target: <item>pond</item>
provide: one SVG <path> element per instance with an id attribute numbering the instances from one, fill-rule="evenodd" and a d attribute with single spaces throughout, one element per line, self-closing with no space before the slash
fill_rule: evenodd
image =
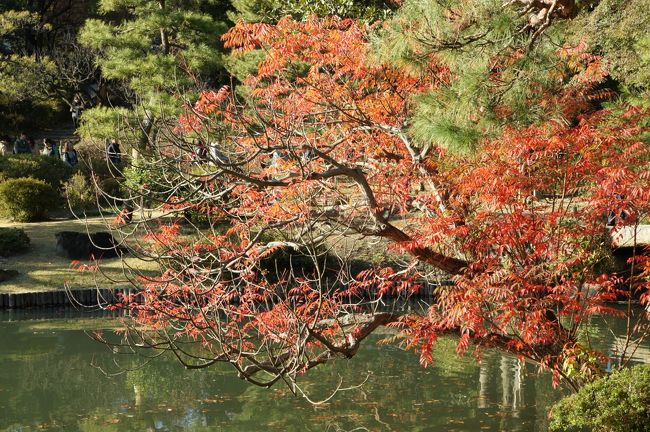
<path id="1" fill-rule="evenodd" d="M 339 393 L 327 403 L 317 406 L 293 396 L 283 384 L 266 390 L 239 381 L 229 368 L 220 367 L 188 372 L 170 358 L 159 358 L 145 365 L 142 358 L 127 356 L 115 357 L 108 348 L 92 340 L 83 330 L 112 325 L 109 318 L 81 319 L 68 311 L 52 311 L 46 314 L 0 312 L 0 431 L 277 431 L 544 431 L 547 423 L 547 412 L 552 403 L 562 396 L 562 390 L 552 388 L 550 374 L 537 375 L 535 366 L 520 363 L 512 357 L 496 352 L 486 352 L 480 365 L 469 356 L 459 359 L 454 352 L 455 344 L 451 339 L 442 339 L 435 351 L 435 364 L 426 369 L 420 368 L 416 355 L 393 346 L 377 345 L 380 335 L 367 342 L 354 360 L 334 362 L 311 372 L 301 381 L 313 399 L 326 398 L 342 379 L 345 387 L 366 381 L 362 387 Z M 617 341 L 611 337 L 599 341 L 603 349 L 610 350 Z M 640 360 L 648 351 L 646 346 L 637 351 Z M 592 330 L 598 330 L 602 323 L 595 322 Z"/>

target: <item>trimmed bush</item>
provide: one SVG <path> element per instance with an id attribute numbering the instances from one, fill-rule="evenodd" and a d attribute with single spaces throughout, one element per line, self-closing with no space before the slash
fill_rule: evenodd
<path id="1" fill-rule="evenodd" d="M 114 167 L 110 167 L 105 157 L 106 156 L 91 156 L 84 154 L 80 154 L 80 163 L 75 167 L 87 178 L 94 176 L 100 179 L 100 181 L 118 176 L 120 175 L 119 171 Z"/>
<path id="2" fill-rule="evenodd" d="M 16 228 L 4 228 L 0 227 L 0 256 L 10 256 L 27 250 L 30 244 L 30 240 L 24 230 Z"/>
<path id="3" fill-rule="evenodd" d="M 551 409 L 551 422 L 548 430 L 555 432 L 650 432 L 650 363 L 620 370 L 583 387 L 578 393 L 562 399 Z"/>
<path id="4" fill-rule="evenodd" d="M 74 170 L 57 158 L 44 156 L 26 155 L 21 154 L 19 155 L 11 155 L 0 157 L 0 181 L 11 179 L 30 177 L 42 180 L 57 190 L 63 181 L 68 179 Z"/>
<path id="5" fill-rule="evenodd" d="M 94 186 L 80 173 L 75 173 L 64 185 L 64 192 L 70 206 L 73 210 L 84 211 L 97 208 L 96 195 L 95 197 Z"/>
<path id="6" fill-rule="evenodd" d="M 16 221 L 23 222 L 28 222 L 38 220 L 46 217 L 50 210 L 56 208 L 59 202 L 59 195 L 51 186 L 42 180 L 31 178 L 19 178 L 17 179 L 10 179 L 0 183 L 0 210 L 6 215 Z"/>

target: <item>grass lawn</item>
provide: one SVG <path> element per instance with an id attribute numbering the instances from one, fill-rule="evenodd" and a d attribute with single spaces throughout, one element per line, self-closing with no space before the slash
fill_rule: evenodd
<path id="1" fill-rule="evenodd" d="M 137 269 L 145 274 L 153 274 L 156 268 L 154 263 L 143 261 L 136 258 L 124 258 L 124 263 L 118 258 L 100 261 L 100 272 L 81 272 L 70 267 L 71 262 L 68 258 L 56 255 L 56 246 L 55 233 L 62 231 L 96 232 L 106 230 L 105 221 L 100 217 L 91 217 L 84 221 L 73 219 L 59 220 L 31 223 L 15 223 L 5 219 L 0 219 L 0 227 L 14 227 L 24 229 L 31 242 L 30 248 L 28 252 L 4 258 L 0 256 L 0 268 L 16 270 L 20 273 L 16 278 L 0 283 L 0 293 L 13 293 L 61 290 L 67 286 L 72 289 L 127 287 L 129 284 L 124 275 L 123 268 L 124 264 Z"/>

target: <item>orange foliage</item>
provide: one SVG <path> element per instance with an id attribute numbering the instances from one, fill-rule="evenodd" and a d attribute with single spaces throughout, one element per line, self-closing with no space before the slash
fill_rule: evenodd
<path id="1" fill-rule="evenodd" d="M 633 107 L 623 114 L 596 110 L 588 102 L 605 96 L 596 86 L 606 75 L 599 59 L 586 53 L 585 46 L 560 48 L 559 55 L 571 69 L 572 80 L 561 93 L 546 97 L 546 105 L 565 108 L 565 116 L 577 119 L 573 126 L 552 121 L 523 128 L 505 127 L 498 139 L 483 142 L 477 156 L 447 155 L 433 143 L 415 143 L 407 128 L 415 110 L 414 97 L 451 80 L 446 66 L 432 57 L 426 70 L 416 72 L 393 65 L 376 64 L 369 58 L 367 30 L 352 20 L 310 18 L 304 23 L 285 18 L 276 25 L 238 23 L 224 37 L 224 44 L 238 53 L 261 47 L 267 53 L 256 74 L 245 80 L 252 99 L 242 107 L 226 88 L 203 94 L 191 112 L 180 118 L 183 129 L 222 133 L 238 158 L 236 169 L 222 162 L 215 165 L 224 170 L 203 185 L 227 184 L 232 205 L 224 209 L 219 200 L 205 204 L 221 209 L 232 225 L 227 235 L 211 236 L 188 248 L 180 245 L 167 253 L 177 261 L 161 278 L 145 281 L 142 303 L 129 305 L 140 321 L 161 327 L 173 322 L 179 332 L 208 344 L 219 343 L 219 354 L 240 369 L 248 357 L 241 353 L 268 343 L 283 355 L 272 370 L 295 371 L 310 367 L 305 358 L 322 359 L 319 349 L 348 356 L 367 328 L 360 324 L 345 329 L 338 317 L 366 313 L 376 305 L 361 299 L 416 293 L 426 272 L 416 261 L 449 271 L 454 284 L 438 290 L 436 303 L 423 315 L 407 315 L 394 322 L 409 347 L 418 347 L 423 365 L 431 363 L 431 347 L 440 333 L 453 332 L 461 334 L 457 352 L 464 353 L 472 341 L 479 346 L 497 346 L 557 370 L 567 352 L 574 348 L 578 325 L 593 314 L 613 313 L 607 302 L 621 295 L 622 277 L 601 272 L 599 251 L 607 247 L 606 214 L 617 214 L 616 224 L 630 224 L 649 213 L 648 144 L 636 138 L 647 129 L 648 112 Z M 411 255 L 415 263 L 406 269 L 373 269 L 351 276 L 339 268 L 332 284 L 325 284 L 323 275 L 269 274 L 263 260 L 287 245 L 261 250 L 257 227 L 290 231 L 325 221 L 340 228 L 387 240 L 392 251 Z M 166 227 L 152 238 L 167 248 L 177 239 L 177 227 Z M 401 225 L 394 224 L 395 216 L 405 217 Z"/>

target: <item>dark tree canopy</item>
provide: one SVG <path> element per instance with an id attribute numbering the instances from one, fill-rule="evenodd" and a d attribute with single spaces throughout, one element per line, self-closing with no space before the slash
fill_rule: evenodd
<path id="1" fill-rule="evenodd" d="M 92 53 L 80 47 L 76 40 L 78 31 L 86 19 L 93 14 L 95 7 L 95 0 L 55 0 L 21 1 L 4 1 L 0 7 L 0 126 L 9 131 L 34 122 L 43 119 L 51 121 L 56 112 L 67 109 L 75 93 L 82 91 L 84 86 L 99 79 L 94 67 Z"/>

